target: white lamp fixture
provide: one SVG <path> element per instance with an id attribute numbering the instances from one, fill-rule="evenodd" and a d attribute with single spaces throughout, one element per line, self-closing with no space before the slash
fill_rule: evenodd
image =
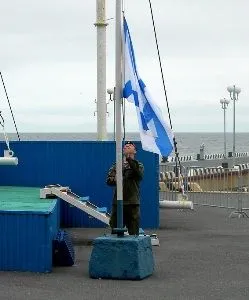
<path id="1" fill-rule="evenodd" d="M 108 88 L 107 91 L 108 94 L 111 95 L 114 93 L 114 89 L 112 88 Z"/>

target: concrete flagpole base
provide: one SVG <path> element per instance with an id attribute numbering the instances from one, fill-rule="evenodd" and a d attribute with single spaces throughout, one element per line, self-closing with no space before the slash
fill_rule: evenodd
<path id="1" fill-rule="evenodd" d="M 151 240 L 149 236 L 128 236 L 118 237 L 115 235 L 109 235 L 107 236 L 99 237 L 94 240 L 93 247 L 89 263 L 89 274 L 91 278 L 114 279 L 140 280 L 152 275 L 154 268 L 154 259 L 152 249 Z"/>

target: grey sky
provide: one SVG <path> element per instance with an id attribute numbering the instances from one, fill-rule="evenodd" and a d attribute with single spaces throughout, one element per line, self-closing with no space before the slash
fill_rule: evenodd
<path id="1" fill-rule="evenodd" d="M 19 131 L 69 132 L 74 131 L 95 131 L 97 121 L 93 114 L 96 109 L 94 101 L 96 97 L 96 30 L 94 26 L 96 6 L 95 1 L 69 0 L 52 1 L 12 0 L 8 1 L 0 0 L 1 5 L 0 16 L 0 34 L 1 38 L 0 59 L 0 67 L 14 111 Z M 226 87 L 234 84 L 240 86 L 242 90 L 239 100 L 236 104 L 236 131 L 248 131 L 249 91 L 249 0 L 212 0 L 208 1 L 188 0 L 152 0 L 167 88 L 170 109 L 174 131 L 223 131 L 223 113 L 219 101 L 223 97 L 229 97 Z M 164 97 L 149 8 L 148 0 L 125 0 L 124 4 L 126 17 L 131 31 L 139 72 L 149 89 L 152 96 L 162 109 L 167 121 L 168 116 Z M 114 84 L 114 49 L 115 45 L 114 20 L 110 20 L 107 29 L 107 85 L 111 88 Z M 7 131 L 14 131 L 11 117 L 2 86 L 0 92 L 0 108 L 5 118 Z M 138 127 L 134 107 L 128 103 L 126 122 L 128 131 L 137 131 Z M 107 19 L 115 16 L 115 0 L 106 0 L 107 10 Z M 227 109 L 227 129 L 232 132 L 232 102 Z M 108 131 L 113 129 L 113 107 L 111 103 L 108 107 L 110 114 L 108 118 Z"/>

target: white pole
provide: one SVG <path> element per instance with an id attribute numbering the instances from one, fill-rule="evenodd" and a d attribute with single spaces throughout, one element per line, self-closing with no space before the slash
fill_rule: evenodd
<path id="1" fill-rule="evenodd" d="M 233 94 L 232 92 L 233 98 L 233 168 L 235 164 L 235 103 L 236 99 L 235 90 L 235 84 L 233 87 Z"/>
<path id="2" fill-rule="evenodd" d="M 227 155 L 226 152 L 226 106 L 224 106 L 224 157 L 225 159 Z"/>
<path id="3" fill-rule="evenodd" d="M 106 117 L 106 27 L 108 24 L 106 23 L 105 0 L 96 0 L 96 21 L 95 25 L 97 29 L 97 134 L 98 140 L 107 140 Z"/>
<path id="4" fill-rule="evenodd" d="M 164 200 L 160 200 L 159 202 L 159 206 L 160 208 L 173 209 L 189 209 L 193 210 L 194 206 L 192 201 L 178 201 Z"/>
<path id="5" fill-rule="evenodd" d="M 116 52 L 115 83 L 115 101 L 114 99 L 116 105 L 115 109 L 116 129 L 116 173 L 117 195 L 117 227 L 121 232 L 123 228 L 123 189 L 122 178 L 123 180 L 122 171 L 122 133 L 121 118 L 122 96 L 122 81 L 121 66 L 122 50 L 121 46 L 122 42 L 121 37 L 121 0 L 116 0 L 116 28 L 115 26 L 116 34 Z"/>

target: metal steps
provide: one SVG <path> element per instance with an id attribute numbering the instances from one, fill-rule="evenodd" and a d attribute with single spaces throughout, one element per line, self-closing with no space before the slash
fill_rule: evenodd
<path id="1" fill-rule="evenodd" d="M 68 188 L 70 187 L 64 187 L 58 184 L 54 184 L 56 185 L 48 185 L 44 188 L 40 190 L 40 198 L 43 199 L 51 197 L 51 196 L 55 196 L 80 209 L 81 210 L 95 218 L 108 225 L 109 225 L 110 215 L 104 207 L 100 208 L 95 205 L 89 201 L 89 197 L 81 197 L 74 193 Z"/>

